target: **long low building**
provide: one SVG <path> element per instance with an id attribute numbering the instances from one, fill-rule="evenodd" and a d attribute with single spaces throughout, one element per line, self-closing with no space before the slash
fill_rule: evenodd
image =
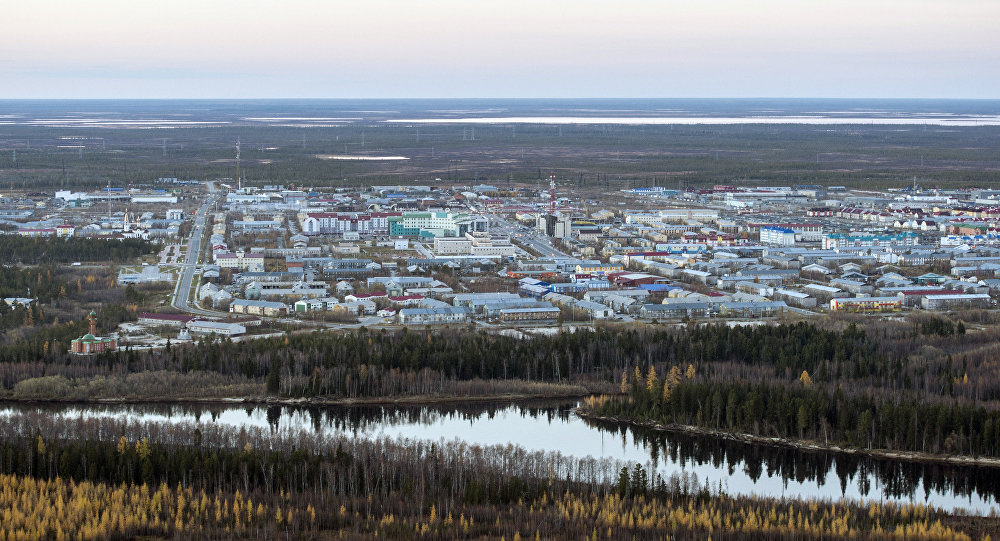
<path id="1" fill-rule="evenodd" d="M 886 312 L 899 311 L 902 307 L 902 299 L 899 297 L 853 297 L 851 298 L 835 298 L 830 300 L 830 310 L 835 311 L 858 312 Z"/>
<path id="2" fill-rule="evenodd" d="M 238 323 L 204 320 L 195 320 L 187 323 L 187 328 L 191 333 L 202 334 L 215 334 L 223 336 L 238 336 L 246 333 L 246 327 Z"/>
<path id="3" fill-rule="evenodd" d="M 181 327 L 195 319 L 195 317 L 190 315 L 185 314 L 145 313 L 139 314 L 138 323 L 146 325 L 156 325 Z"/>
<path id="4" fill-rule="evenodd" d="M 640 317 L 647 318 L 681 318 L 685 317 L 692 318 L 701 318 L 708 317 L 710 310 L 710 303 L 694 301 L 695 302 L 680 302 L 668 304 L 645 304 L 640 308 L 639 313 Z"/>
<path id="5" fill-rule="evenodd" d="M 561 310 L 557 307 L 549 305 L 548 307 L 514 308 L 507 308 L 499 310 L 499 317 L 501 321 L 528 321 L 551 320 L 558 319 Z"/>
<path id="6" fill-rule="evenodd" d="M 782 301 L 766 301 L 744 302 L 734 301 L 736 302 L 729 302 L 719 303 L 718 308 L 719 314 L 724 317 L 765 317 L 774 315 L 787 309 L 786 303 Z"/>
<path id="7" fill-rule="evenodd" d="M 278 316 L 288 314 L 288 306 L 283 303 L 254 300 L 236 299 L 230 305 L 230 312 L 255 315 L 270 316 Z"/>
<path id="8" fill-rule="evenodd" d="M 991 297 L 987 294 L 938 294 L 924 296 L 921 302 L 923 309 L 934 310 L 956 308 L 981 308 L 988 307 L 991 303 Z"/>
<path id="9" fill-rule="evenodd" d="M 783 301 L 790 305 L 805 308 L 815 308 L 818 304 L 817 299 L 805 293 L 792 290 L 778 288 L 774 290 L 774 295 L 775 299 Z"/>
<path id="10" fill-rule="evenodd" d="M 398 315 L 400 324 L 411 324 L 415 325 L 430 324 L 464 323 L 469 321 L 472 313 L 471 309 L 464 307 L 450 307 L 430 308 L 405 308 L 400 310 Z"/>

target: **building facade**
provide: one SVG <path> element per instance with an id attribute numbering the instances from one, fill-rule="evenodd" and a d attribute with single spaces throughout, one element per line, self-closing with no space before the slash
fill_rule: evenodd
<path id="1" fill-rule="evenodd" d="M 488 220 L 482 216 L 463 213 L 439 212 L 406 212 L 388 219 L 388 233 L 393 236 L 434 237 L 460 237 L 468 233 L 489 233 Z"/>
<path id="2" fill-rule="evenodd" d="M 89 324 L 89 333 L 79 338 L 71 341 L 71 352 L 78 355 L 90 355 L 115 351 L 117 348 L 117 339 L 112 337 L 102 337 L 96 336 L 96 313 L 92 311 L 88 316 Z"/>

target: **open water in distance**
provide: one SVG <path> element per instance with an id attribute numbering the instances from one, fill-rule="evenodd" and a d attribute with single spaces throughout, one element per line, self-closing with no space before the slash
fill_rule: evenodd
<path id="1" fill-rule="evenodd" d="M 688 435 L 659 433 L 585 421 L 574 414 L 575 401 L 461 406 L 402 406 L 302 407 L 242 405 L 64 405 L 8 404 L 0 407 L 0 416 L 34 412 L 69 418 L 124 417 L 139 421 L 171 423 L 197 423 L 268 427 L 275 430 L 302 430 L 329 433 L 340 432 L 366 438 L 387 436 L 436 441 L 461 440 L 478 445 L 517 445 L 526 449 L 559 452 L 565 455 L 603 457 L 652 465 L 665 478 L 674 473 L 695 473 L 700 481 L 711 481 L 713 488 L 721 484 L 726 493 L 775 497 L 873 500 L 924 503 L 947 509 L 962 508 L 979 515 L 994 511 L 1000 498 L 1000 469 L 910 463 L 817 452 L 803 452 Z"/>

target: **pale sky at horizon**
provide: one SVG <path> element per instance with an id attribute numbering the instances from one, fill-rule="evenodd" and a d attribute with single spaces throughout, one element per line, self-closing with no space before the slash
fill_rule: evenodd
<path id="1" fill-rule="evenodd" d="M 436 0 L 275 1 L 253 0 L 91 0 L 87 2 L 40 0 L 7 4 L 0 12 L 4 23 L 0 38 L 0 98 L 355 98 L 474 97 L 774 97 L 1000 98 L 1000 0 L 869 0 L 823 1 L 535 0 L 480 1 Z"/>

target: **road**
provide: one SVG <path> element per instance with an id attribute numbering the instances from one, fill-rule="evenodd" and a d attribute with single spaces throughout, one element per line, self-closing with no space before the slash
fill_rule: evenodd
<path id="1" fill-rule="evenodd" d="M 491 226 L 492 232 L 501 236 L 509 236 L 511 240 L 527 246 L 544 257 L 563 258 L 568 258 L 572 256 L 562 252 L 554 247 L 549 239 L 535 228 L 527 227 L 512 223 L 500 216 L 493 216 L 493 222 Z"/>
<path id="2" fill-rule="evenodd" d="M 196 273 L 199 269 L 199 263 L 208 211 L 215 203 L 217 195 L 213 182 L 207 182 L 209 193 L 202 205 L 198 210 L 194 219 L 192 231 L 188 241 L 184 264 L 181 267 L 181 273 L 173 299 L 172 306 L 182 311 L 205 316 L 220 316 L 219 312 L 204 310 L 195 306 L 191 297 L 191 287 Z"/>

